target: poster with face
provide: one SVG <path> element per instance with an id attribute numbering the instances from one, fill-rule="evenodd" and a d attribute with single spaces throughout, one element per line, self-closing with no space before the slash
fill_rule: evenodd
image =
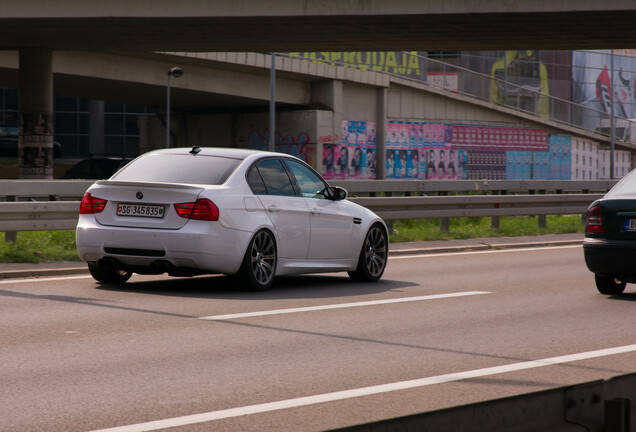
<path id="1" fill-rule="evenodd" d="M 349 147 L 349 174 L 351 178 L 358 179 L 362 178 L 363 158 L 363 152 L 364 148 L 361 146 Z"/>
<path id="2" fill-rule="evenodd" d="M 336 148 L 336 155 L 335 172 L 335 178 L 343 180 L 347 178 L 349 165 L 349 160 L 350 146 L 342 145 Z"/>
<path id="3" fill-rule="evenodd" d="M 376 179 L 376 151 L 375 147 L 366 147 L 364 155 L 363 163 L 364 169 L 363 177 L 370 179 Z"/>
<path id="4" fill-rule="evenodd" d="M 335 160 L 336 144 L 323 144 L 322 167 L 322 175 L 326 180 L 330 180 L 335 178 Z"/>

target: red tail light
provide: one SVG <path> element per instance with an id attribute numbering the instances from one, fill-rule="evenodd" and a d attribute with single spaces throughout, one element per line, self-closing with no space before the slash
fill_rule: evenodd
<path id="1" fill-rule="evenodd" d="M 602 219 L 601 208 L 598 204 L 589 209 L 587 213 L 586 220 L 586 234 L 604 234 L 604 229 Z"/>
<path id="2" fill-rule="evenodd" d="M 83 195 L 80 205 L 80 214 L 92 214 L 101 213 L 104 209 L 107 203 L 107 200 L 102 199 L 94 197 L 88 192 Z"/>
<path id="3" fill-rule="evenodd" d="M 175 209 L 179 217 L 197 220 L 214 221 L 218 221 L 219 217 L 219 209 L 213 202 L 208 199 L 199 199 L 195 202 L 174 204 Z"/>

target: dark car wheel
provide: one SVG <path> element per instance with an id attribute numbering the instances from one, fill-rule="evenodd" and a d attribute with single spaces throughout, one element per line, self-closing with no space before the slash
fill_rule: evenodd
<path id="1" fill-rule="evenodd" d="M 262 291 L 268 289 L 273 282 L 276 270 L 277 260 L 277 250 L 275 240 L 273 234 L 266 230 L 260 230 L 252 239 L 249 244 L 239 271 L 234 278 L 240 288 L 245 290 Z"/>
<path id="2" fill-rule="evenodd" d="M 358 264 L 356 270 L 348 273 L 352 279 L 358 281 L 373 282 L 380 279 L 386 267 L 388 255 L 388 237 L 383 227 L 379 224 L 375 224 L 369 230 L 365 238 L 359 257 Z"/>
<path id="3" fill-rule="evenodd" d="M 93 278 L 99 282 L 107 284 L 123 284 L 131 278 L 132 272 L 127 271 L 101 267 L 88 264 L 89 271 Z"/>
<path id="4" fill-rule="evenodd" d="M 595 274 L 595 278 L 596 286 L 599 292 L 603 294 L 614 295 L 623 293 L 626 286 L 626 282 L 620 281 L 612 276 L 599 274 Z"/>

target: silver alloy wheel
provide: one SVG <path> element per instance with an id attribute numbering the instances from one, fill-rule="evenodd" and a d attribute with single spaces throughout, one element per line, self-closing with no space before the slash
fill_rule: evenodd
<path id="1" fill-rule="evenodd" d="M 385 268 L 387 256 L 387 241 L 384 231 L 378 226 L 373 226 L 368 233 L 365 242 L 364 250 L 366 267 L 370 275 L 375 278 L 381 276 Z"/>
<path id="2" fill-rule="evenodd" d="M 252 243 L 251 254 L 251 266 L 254 278 L 261 285 L 267 285 L 273 279 L 276 266 L 276 250 L 274 240 L 271 234 L 265 230 L 257 234 Z"/>

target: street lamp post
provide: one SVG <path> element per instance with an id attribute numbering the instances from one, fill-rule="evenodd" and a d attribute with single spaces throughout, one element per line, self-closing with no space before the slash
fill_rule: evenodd
<path id="1" fill-rule="evenodd" d="M 173 76 L 176 78 L 183 76 L 184 72 L 180 67 L 174 67 L 168 71 L 167 91 L 166 106 L 166 148 L 170 148 L 170 113 L 171 109 L 170 104 L 170 77 Z"/>
<path id="2" fill-rule="evenodd" d="M 275 150 L 276 133 L 275 128 L 275 109 L 276 87 L 276 53 L 272 51 L 271 56 L 270 81 L 270 119 L 268 151 L 274 152 Z"/>

